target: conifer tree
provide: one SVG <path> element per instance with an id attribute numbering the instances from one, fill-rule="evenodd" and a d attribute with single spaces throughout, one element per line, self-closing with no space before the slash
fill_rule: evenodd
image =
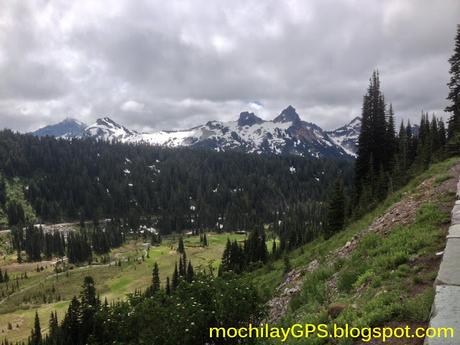
<path id="1" fill-rule="evenodd" d="M 441 150 L 445 150 L 444 149 L 446 145 L 446 131 L 444 122 L 442 118 L 439 118 L 438 126 L 439 128 L 439 139 Z"/>
<path id="2" fill-rule="evenodd" d="M 188 263 L 186 275 L 186 280 L 189 284 L 190 283 L 193 281 L 194 276 L 194 272 L 193 267 L 191 261 L 188 262 Z"/>
<path id="3" fill-rule="evenodd" d="M 56 345 L 58 344 L 59 332 L 59 325 L 57 316 L 57 312 L 55 313 L 51 312 L 49 323 L 49 331 L 47 344 Z"/>
<path id="4" fill-rule="evenodd" d="M 5 180 L 1 175 L 0 177 L 0 206 L 2 209 L 5 205 L 6 201 L 6 185 Z"/>
<path id="5" fill-rule="evenodd" d="M 63 320 L 62 325 L 62 329 L 64 341 L 67 344 L 80 344 L 81 333 L 81 318 L 80 303 L 75 295 L 71 301 L 66 314 Z"/>
<path id="6" fill-rule="evenodd" d="M 184 241 L 183 243 L 183 239 L 182 235 L 179 239 L 179 241 L 177 251 L 181 254 L 183 254 L 185 252 Z"/>
<path id="7" fill-rule="evenodd" d="M 82 288 L 80 295 L 81 299 L 80 306 L 81 319 L 80 332 L 80 339 L 84 342 L 86 342 L 93 329 L 94 325 L 94 316 L 99 307 L 100 303 L 99 299 L 96 294 L 95 284 L 93 278 L 90 276 L 86 276 L 83 283 Z"/>
<path id="8" fill-rule="evenodd" d="M 42 343 L 42 339 L 40 323 L 40 322 L 37 310 L 36 312 L 34 322 L 34 327 L 31 334 L 30 343 L 32 345 L 41 345 Z"/>
<path id="9" fill-rule="evenodd" d="M 457 32 L 454 45 L 454 50 L 453 54 L 448 61 L 451 65 L 449 70 L 450 76 L 450 80 L 448 84 L 449 91 L 447 99 L 450 103 L 445 109 L 445 111 L 451 113 L 448 124 L 448 138 L 451 145 L 451 149 L 455 149 L 460 137 L 454 138 L 460 131 L 460 23 L 457 27 Z"/>
<path id="10" fill-rule="evenodd" d="M 166 295 L 170 295 L 171 293 L 171 291 L 170 280 L 168 276 L 166 279 L 166 284 L 165 291 Z"/>
<path id="11" fill-rule="evenodd" d="M 386 122 L 385 105 L 384 97 L 380 89 L 380 83 L 378 71 L 374 71 L 369 83 L 367 94 L 364 96 L 362 110 L 362 125 L 359 138 L 358 153 L 355 168 L 355 184 L 356 194 L 359 199 L 367 184 L 373 191 L 376 186 L 376 181 L 375 176 L 378 176 L 382 170 L 387 171 L 390 167 L 390 163 L 393 157 L 390 157 L 389 147 L 393 146 L 388 144 L 389 126 Z"/>
<path id="12" fill-rule="evenodd" d="M 343 228 L 345 219 L 345 201 L 343 187 L 343 183 L 341 179 L 337 179 L 335 184 L 333 193 L 331 199 L 329 203 L 328 216 L 328 220 L 327 227 L 325 232 L 327 237 L 331 236 L 335 233 Z"/>
<path id="13" fill-rule="evenodd" d="M 386 138 L 387 146 L 387 155 L 386 159 L 388 160 L 389 169 L 387 170 L 391 170 L 393 166 L 396 152 L 397 152 L 397 144 L 395 128 L 394 117 L 394 113 L 392 104 L 390 104 L 388 113 L 387 134 L 387 140 Z"/>
<path id="14" fill-rule="evenodd" d="M 152 292 L 155 293 L 159 291 L 160 289 L 160 283 L 159 270 L 157 262 L 156 263 L 155 261 L 154 266 L 152 273 Z"/>
<path id="15" fill-rule="evenodd" d="M 183 256 L 180 256 L 179 259 L 179 268 L 178 273 L 179 277 L 184 277 L 186 273 L 186 266 L 184 266 Z"/>
<path id="16" fill-rule="evenodd" d="M 204 233 L 203 236 L 203 246 L 206 247 L 208 246 L 208 242 L 206 233 Z"/>
<path id="17" fill-rule="evenodd" d="M 176 262 L 174 270 L 171 281 L 171 287 L 173 291 L 176 289 L 179 284 L 179 275 L 177 266 L 177 262 Z"/>
<path id="18" fill-rule="evenodd" d="M 438 121 L 434 114 L 433 113 L 432 118 L 430 125 L 431 147 L 431 154 L 436 153 L 438 153 L 441 148 L 441 139 L 439 133 L 439 126 Z"/>
<path id="19" fill-rule="evenodd" d="M 229 238 L 227 238 L 227 240 L 225 248 L 222 256 L 221 263 L 219 269 L 220 273 L 228 271 L 231 269 L 231 243 Z"/>
<path id="20" fill-rule="evenodd" d="M 397 181 L 400 186 L 406 181 L 407 170 L 409 166 L 408 160 L 409 148 L 409 144 L 407 135 L 407 131 L 403 121 L 401 121 L 400 129 L 398 136 L 398 147 L 397 164 L 396 168 L 395 175 L 397 175 Z"/>

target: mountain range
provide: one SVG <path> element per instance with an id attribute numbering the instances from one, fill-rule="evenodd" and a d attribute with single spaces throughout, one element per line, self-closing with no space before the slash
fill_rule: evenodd
<path id="1" fill-rule="evenodd" d="M 248 153 L 269 154 L 293 154 L 302 156 L 356 158 L 358 136 L 361 126 L 361 119 L 357 117 L 347 124 L 332 131 L 326 131 L 315 124 L 301 120 L 293 106 L 289 106 L 271 121 L 264 120 L 251 112 L 242 112 L 237 120 L 225 122 L 217 121 L 210 121 L 205 124 L 185 130 L 171 131 L 159 131 L 148 133 L 143 133 L 131 130 L 107 117 L 100 118 L 90 125 L 86 125 L 77 120 L 68 118 L 59 123 L 41 128 L 31 134 L 38 136 L 52 136 L 66 139 L 92 137 L 98 140 L 113 141 L 125 143 L 141 143 L 160 146 L 173 147 L 191 147 L 212 149 L 216 151 L 225 151 L 234 150 Z"/>

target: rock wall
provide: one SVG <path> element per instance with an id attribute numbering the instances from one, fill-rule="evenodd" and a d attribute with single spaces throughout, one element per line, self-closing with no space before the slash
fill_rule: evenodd
<path id="1" fill-rule="evenodd" d="M 460 200 L 457 200 L 452 211 L 451 225 L 447 236 L 445 249 L 443 255 L 443 257 L 437 277 L 435 281 L 435 296 L 430 318 L 430 327 L 443 327 L 454 328 L 454 338 L 425 338 L 425 345 L 452 345 L 460 344 Z M 460 199 L 460 180 L 457 185 L 457 199 Z"/>

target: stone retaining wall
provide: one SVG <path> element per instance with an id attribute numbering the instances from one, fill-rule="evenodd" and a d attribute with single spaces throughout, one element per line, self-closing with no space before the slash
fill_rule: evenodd
<path id="1" fill-rule="evenodd" d="M 450 327 L 454 328 L 454 339 L 439 338 L 425 339 L 425 345 L 460 345 L 460 200 L 457 200 L 452 211 L 451 225 L 447 236 L 445 249 L 443 255 L 443 257 L 437 277 L 435 281 L 435 296 L 430 318 L 430 327 Z M 460 180 L 457 186 L 457 199 L 460 199 Z"/>

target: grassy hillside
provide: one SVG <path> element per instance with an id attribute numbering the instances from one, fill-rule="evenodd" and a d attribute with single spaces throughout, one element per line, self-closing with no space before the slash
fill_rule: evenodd
<path id="1" fill-rule="evenodd" d="M 392 195 L 375 210 L 347 227 L 344 231 L 327 240 L 319 239 L 293 252 L 289 256 L 293 271 L 287 274 L 283 273 L 283 259 L 252 273 L 246 278 L 255 281 L 261 292 L 268 298 L 275 292 L 275 296 L 270 302 L 270 321 L 288 325 L 302 323 L 351 324 L 356 326 L 399 325 L 425 325 L 428 319 L 433 297 L 433 284 L 441 258 L 437 253 L 444 249 L 445 236 L 450 219 L 449 214 L 455 199 L 455 187 L 460 171 L 459 158 L 450 160 L 434 165 L 427 171 L 411 181 L 405 188 Z M 313 344 L 323 344 L 321 339 L 304 339 L 292 343 Z M 287 304 L 287 309 L 280 318 L 273 305 Z M 285 293 L 289 289 L 298 291 L 292 298 Z M 338 344 L 352 344 L 350 340 L 343 340 Z M 413 344 L 419 344 L 421 340 L 414 340 Z M 283 282 L 282 288 L 275 290 Z"/>

